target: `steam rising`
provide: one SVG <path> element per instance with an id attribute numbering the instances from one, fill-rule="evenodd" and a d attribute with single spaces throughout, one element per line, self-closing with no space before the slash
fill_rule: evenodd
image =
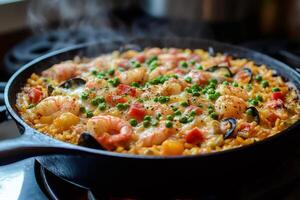
<path id="1" fill-rule="evenodd" d="M 125 41 L 133 37 L 170 37 L 187 36 L 181 33 L 187 34 L 190 37 L 198 37 L 198 35 L 207 35 L 211 37 L 212 33 L 204 27 L 198 24 L 189 24 L 184 21 L 170 21 L 163 19 L 156 19 L 152 18 L 149 21 L 149 16 L 135 17 L 129 20 L 115 15 L 112 12 L 113 9 L 122 9 L 126 11 L 125 17 L 132 14 L 127 10 L 131 8 L 134 2 L 136 6 L 143 1 L 125 0 L 50 0 L 31 0 L 28 11 L 28 22 L 34 33 L 47 33 L 53 30 L 75 31 L 82 30 L 88 34 L 83 33 L 84 37 L 99 39 L 99 37 L 92 32 L 101 32 L 101 39 L 111 40 L 116 39 Z"/>

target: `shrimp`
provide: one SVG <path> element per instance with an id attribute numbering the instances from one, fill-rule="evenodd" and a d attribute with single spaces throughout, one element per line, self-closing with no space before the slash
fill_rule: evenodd
<path id="1" fill-rule="evenodd" d="M 69 79 L 75 77 L 78 73 L 76 64 L 75 64 L 71 62 L 67 62 L 63 63 L 57 64 L 47 70 L 43 72 L 42 73 L 43 76 L 49 77 L 59 82 L 61 82 Z"/>
<path id="2" fill-rule="evenodd" d="M 163 115 L 164 116 L 171 115 L 173 112 L 172 108 L 169 106 L 165 104 L 162 104 L 154 102 L 152 103 L 148 103 L 147 106 L 148 107 L 150 108 L 147 110 L 147 114 L 150 115 L 155 116 L 159 113 Z"/>
<path id="3" fill-rule="evenodd" d="M 49 116 L 58 112 L 70 112 L 76 115 L 80 114 L 79 113 L 80 106 L 77 104 L 76 99 L 68 96 L 51 96 L 44 99 L 39 103 L 36 105 L 35 109 L 36 113 L 37 113 L 43 116 Z"/>
<path id="4" fill-rule="evenodd" d="M 121 83 L 129 85 L 130 83 L 135 82 L 141 83 L 147 80 L 146 71 L 148 70 L 144 67 L 139 67 L 141 68 L 136 68 L 119 74 L 118 77 L 119 78 Z"/>
<path id="5" fill-rule="evenodd" d="M 170 67 L 174 67 L 178 64 L 179 60 L 176 55 L 170 54 L 162 54 L 158 56 L 158 59 L 163 63 L 165 63 L 163 64 Z"/>
<path id="6" fill-rule="evenodd" d="M 120 118 L 112 116 L 104 115 L 98 115 L 88 120 L 87 125 L 87 129 L 96 139 L 103 147 L 109 150 L 112 150 L 120 146 L 125 146 L 132 138 L 134 133 L 133 130 L 132 126 L 126 121 Z"/>
<path id="7" fill-rule="evenodd" d="M 148 129 L 141 134 L 139 139 L 138 144 L 144 147 L 150 147 L 154 145 L 159 145 L 163 143 L 166 140 L 173 134 L 175 133 L 175 129 L 166 128 L 164 125 L 159 126 L 161 127 L 156 128 L 152 128 Z"/>
<path id="8" fill-rule="evenodd" d="M 177 79 L 171 79 L 167 81 L 166 81 L 161 88 L 161 94 L 164 95 L 168 96 L 173 95 L 179 94 L 184 88 L 181 84 Z"/>
<path id="9" fill-rule="evenodd" d="M 145 53 L 146 57 L 150 57 L 159 55 L 160 53 L 161 55 L 162 49 L 158 48 L 151 48 L 146 50 L 145 49 Z"/>
<path id="10" fill-rule="evenodd" d="M 246 90 L 243 89 L 239 87 L 228 86 L 224 85 L 220 85 L 218 89 L 219 92 L 223 95 L 227 95 L 236 96 L 241 98 L 245 100 L 249 99 L 248 98 L 248 95 L 246 91 Z"/>
<path id="11" fill-rule="evenodd" d="M 209 72 L 201 71 L 194 70 L 190 71 L 187 75 L 187 77 L 191 77 L 193 81 L 194 82 L 199 84 L 202 85 L 206 84 L 211 77 L 211 74 Z"/>
<path id="12" fill-rule="evenodd" d="M 149 80 L 151 80 L 157 78 L 159 76 L 167 74 L 167 72 L 170 70 L 166 67 L 157 67 L 157 68 L 150 72 L 149 76 Z"/>
<path id="13" fill-rule="evenodd" d="M 101 79 L 102 80 L 96 79 L 92 79 L 94 80 L 90 80 L 85 84 L 85 88 L 89 89 L 93 89 L 100 90 L 100 89 L 105 87 L 107 84 L 105 80 Z"/>
<path id="14" fill-rule="evenodd" d="M 227 118 L 229 117 L 240 118 L 245 111 L 247 106 L 245 101 L 239 97 L 227 95 L 225 95 L 218 98 L 215 104 L 215 109 L 218 114 L 220 118 Z"/>

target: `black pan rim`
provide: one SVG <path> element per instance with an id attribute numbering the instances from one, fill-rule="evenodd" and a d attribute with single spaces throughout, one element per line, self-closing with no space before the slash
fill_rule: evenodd
<path id="1" fill-rule="evenodd" d="M 72 147 L 72 149 L 86 152 L 87 153 L 95 155 L 103 155 L 107 156 L 124 158 L 133 159 L 141 159 L 160 160 L 165 159 L 169 160 L 178 159 L 202 159 L 214 157 L 221 156 L 232 153 L 237 152 L 251 148 L 255 148 L 255 146 L 262 145 L 284 136 L 288 134 L 292 130 L 300 127 L 300 119 L 295 123 L 286 129 L 272 136 L 257 142 L 247 145 L 233 148 L 216 152 L 212 152 L 203 154 L 190 155 L 170 156 L 155 156 L 141 155 L 120 153 L 102 150 L 93 149 L 72 144 L 55 139 L 49 136 L 44 134 L 29 126 L 19 115 L 13 108 L 9 100 L 9 93 L 10 87 L 14 81 L 16 77 L 20 75 L 28 68 L 41 61 L 60 54 L 65 53 L 69 51 L 84 48 L 92 45 L 107 44 L 115 42 L 121 42 L 121 44 L 127 44 L 136 40 L 154 40 L 163 41 L 164 39 L 171 40 L 173 39 L 171 38 L 135 38 L 126 42 L 122 41 L 113 41 L 105 42 L 101 41 L 81 44 L 72 46 L 51 52 L 33 60 L 20 68 L 17 72 L 14 73 L 8 81 L 4 93 L 4 99 L 7 110 L 14 120 L 18 122 L 25 130 L 29 130 L 32 134 L 36 134 L 40 138 L 54 141 L 62 147 Z M 249 54 L 260 56 L 261 59 L 268 59 L 274 63 L 290 70 L 300 79 L 300 75 L 292 68 L 284 63 L 264 54 L 242 47 L 216 41 L 203 39 L 185 38 L 180 38 L 180 40 L 185 40 L 189 41 L 202 42 L 212 43 L 212 47 L 215 45 L 221 46 L 240 51 L 251 53 Z M 175 39 L 179 38 L 172 38 Z"/>

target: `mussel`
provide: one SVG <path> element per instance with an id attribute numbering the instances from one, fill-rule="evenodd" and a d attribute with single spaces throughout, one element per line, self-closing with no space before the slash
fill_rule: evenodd
<path id="1" fill-rule="evenodd" d="M 95 138 L 89 133 L 88 133 L 85 132 L 81 134 L 78 141 L 78 145 L 81 146 L 95 149 L 99 149 L 104 150 L 104 149 L 101 144 L 99 144 Z"/>
<path id="2" fill-rule="evenodd" d="M 235 79 L 242 79 L 241 81 L 245 82 L 246 83 L 250 83 L 252 81 L 253 75 L 252 70 L 249 68 L 246 67 L 242 69 L 235 74 Z"/>
<path id="3" fill-rule="evenodd" d="M 126 45 L 122 45 L 119 49 L 120 52 L 124 52 L 129 50 L 142 51 L 141 45 L 140 47 L 138 44 L 124 44 Z"/>
<path id="4" fill-rule="evenodd" d="M 226 77 L 232 77 L 232 73 L 230 69 L 226 66 L 216 66 L 218 65 L 211 67 L 206 70 L 206 71 L 211 72 L 217 72 L 219 76 Z"/>
<path id="5" fill-rule="evenodd" d="M 247 110 L 250 110 L 251 116 L 252 119 L 253 117 L 253 120 L 257 122 L 258 125 L 260 122 L 260 118 L 258 110 L 254 107 L 252 106 L 250 107 L 248 107 Z"/>
<path id="6" fill-rule="evenodd" d="M 51 95 L 55 88 L 51 85 L 49 85 L 47 87 L 47 91 L 49 97 Z"/>
<path id="7" fill-rule="evenodd" d="M 208 47 L 208 52 L 209 56 L 214 57 L 216 54 L 213 47 L 209 46 L 211 47 Z"/>
<path id="8" fill-rule="evenodd" d="M 84 85 L 87 82 L 84 79 L 77 77 L 73 78 L 72 78 L 60 84 L 59 87 L 67 89 L 78 86 Z"/>
<path id="9" fill-rule="evenodd" d="M 232 136 L 237 125 L 237 120 L 234 118 L 225 118 L 227 119 L 223 119 L 221 122 L 221 126 L 226 124 L 229 123 L 229 129 L 227 129 L 226 133 L 224 135 L 224 139 L 226 139 Z"/>

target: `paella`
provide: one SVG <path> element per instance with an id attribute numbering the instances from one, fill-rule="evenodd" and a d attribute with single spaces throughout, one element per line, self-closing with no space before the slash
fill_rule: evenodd
<path id="1" fill-rule="evenodd" d="M 205 154 L 243 146 L 268 138 L 284 130 L 299 120 L 300 116 L 300 109 L 297 89 L 289 82 L 279 75 L 273 69 L 245 58 L 237 58 L 221 53 L 199 49 L 155 48 L 146 48 L 141 51 L 132 50 L 116 51 L 101 55 L 95 58 L 82 58 L 78 57 L 56 64 L 39 74 L 33 73 L 17 96 L 16 107 L 24 121 L 35 129 L 51 137 L 74 144 L 82 145 L 93 142 L 100 148 L 121 153 L 164 156 Z"/>

